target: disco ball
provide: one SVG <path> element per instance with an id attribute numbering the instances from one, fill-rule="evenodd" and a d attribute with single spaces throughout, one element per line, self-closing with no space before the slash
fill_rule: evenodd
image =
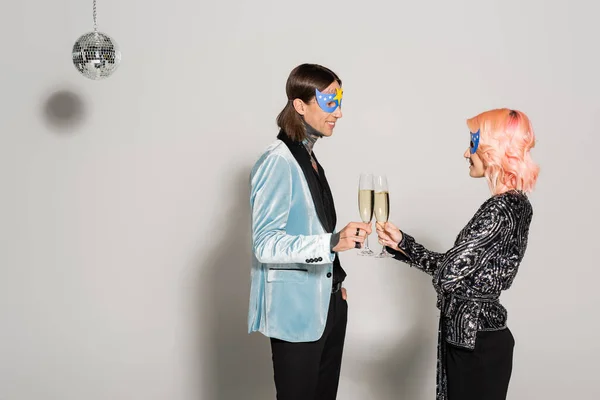
<path id="1" fill-rule="evenodd" d="M 73 63 L 77 70 L 84 76 L 93 80 L 99 80 L 109 77 L 119 67 L 121 60 L 121 52 L 116 42 L 109 36 L 99 32 L 95 31 L 84 34 L 75 42 L 72 52 Z"/>

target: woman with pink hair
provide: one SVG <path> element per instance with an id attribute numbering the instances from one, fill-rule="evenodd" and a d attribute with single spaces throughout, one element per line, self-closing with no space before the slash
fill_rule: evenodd
<path id="1" fill-rule="evenodd" d="M 520 111 L 505 109 L 487 111 L 467 120 L 471 138 L 469 147 L 463 156 L 468 159 L 471 178 L 486 178 L 492 196 L 485 201 L 458 235 L 452 248 L 443 253 L 430 251 L 391 223 L 377 224 L 379 240 L 395 258 L 419 269 L 432 276 L 433 285 L 438 297 L 437 307 L 441 310 L 439 331 L 437 371 L 437 400 L 505 400 L 512 370 L 513 352 L 515 341 L 507 325 L 507 311 L 499 302 L 500 293 L 511 286 L 525 253 L 532 216 L 532 207 L 527 196 L 534 188 L 540 168 L 531 160 L 530 151 L 535 146 L 535 137 L 529 118 Z"/>

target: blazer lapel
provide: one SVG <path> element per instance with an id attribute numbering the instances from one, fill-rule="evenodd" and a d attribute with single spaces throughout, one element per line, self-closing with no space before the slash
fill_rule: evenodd
<path id="1" fill-rule="evenodd" d="M 301 168 L 306 179 L 313 201 L 317 215 L 324 229 L 329 233 L 333 233 L 333 226 L 329 225 L 324 206 L 319 182 L 311 163 L 309 154 L 301 142 L 292 141 L 283 131 L 280 131 L 277 138 L 285 143 Z M 324 177 L 324 173 L 317 161 L 320 176 Z M 326 189 L 329 190 L 328 184 Z"/>

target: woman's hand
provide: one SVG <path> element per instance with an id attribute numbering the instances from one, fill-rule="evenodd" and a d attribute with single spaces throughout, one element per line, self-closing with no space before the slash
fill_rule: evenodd
<path id="1" fill-rule="evenodd" d="M 384 224 L 377 222 L 376 226 L 376 230 L 378 235 L 379 243 L 392 249 L 399 251 L 398 245 L 402 239 L 402 234 L 400 230 L 396 226 L 389 222 Z"/>

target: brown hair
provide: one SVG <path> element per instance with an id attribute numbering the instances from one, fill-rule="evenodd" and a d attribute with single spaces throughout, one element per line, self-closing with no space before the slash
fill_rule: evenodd
<path id="1" fill-rule="evenodd" d="M 287 80 L 286 85 L 287 103 L 283 109 L 277 117 L 277 124 L 287 135 L 291 139 L 295 141 L 302 141 L 306 135 L 306 129 L 301 115 L 297 113 L 293 105 L 294 99 L 299 99 L 307 103 L 315 97 L 315 89 L 322 91 L 336 80 L 341 87 L 342 81 L 334 72 L 327 68 L 317 64 L 301 64 L 292 70 Z"/>

